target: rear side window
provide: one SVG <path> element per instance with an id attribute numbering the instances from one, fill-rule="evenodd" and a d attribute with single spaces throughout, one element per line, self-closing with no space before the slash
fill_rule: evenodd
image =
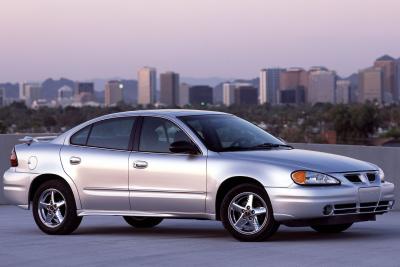
<path id="1" fill-rule="evenodd" d="M 86 145 L 87 138 L 90 131 L 91 125 L 82 129 L 73 135 L 70 140 L 70 143 L 76 145 Z"/>
<path id="2" fill-rule="evenodd" d="M 131 137 L 131 133 L 135 122 L 135 118 L 127 118 L 111 119 L 103 121 L 93 124 L 87 144 L 89 146 L 104 148 L 123 150 L 128 150 Z"/>

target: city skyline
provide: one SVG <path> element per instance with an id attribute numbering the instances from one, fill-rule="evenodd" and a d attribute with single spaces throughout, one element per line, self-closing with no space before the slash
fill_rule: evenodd
<path id="1" fill-rule="evenodd" d="M 29 1 L 21 5 L 14 1 L 4 0 L 0 5 L 3 12 L 0 18 L 0 33 L 3 37 L 0 53 L 0 81 L 34 81 L 43 80 L 47 77 L 73 77 L 77 80 L 85 80 L 100 77 L 133 77 L 135 70 L 145 65 L 157 66 L 160 70 L 174 70 L 183 76 L 196 77 L 208 77 L 215 76 L 227 79 L 231 77 L 250 78 L 256 72 L 267 65 L 272 67 L 325 65 L 337 71 L 338 75 L 345 77 L 367 65 L 368 59 L 383 54 L 399 55 L 400 32 L 398 31 L 400 2 L 395 0 L 378 1 L 374 0 L 350 0 L 345 2 L 309 0 L 305 1 L 250 1 L 246 2 L 234 0 L 207 1 L 103 1 L 86 0 L 54 1 L 47 0 Z"/>

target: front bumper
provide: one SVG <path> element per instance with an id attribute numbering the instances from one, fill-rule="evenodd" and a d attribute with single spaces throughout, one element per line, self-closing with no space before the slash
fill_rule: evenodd
<path id="1" fill-rule="evenodd" d="M 394 184 L 386 182 L 376 186 L 371 186 L 367 187 L 343 184 L 338 186 L 327 186 L 309 187 L 294 185 L 288 188 L 275 188 L 265 187 L 270 198 L 274 214 L 275 220 L 283 223 L 291 221 L 298 221 L 322 218 L 331 218 L 339 216 L 357 215 L 364 214 L 381 214 L 390 210 L 394 202 L 395 197 L 394 192 Z M 324 210 L 327 206 L 331 206 L 333 211 L 328 214 L 324 214 Z M 364 193 L 366 190 L 372 191 Z"/>
<path id="2" fill-rule="evenodd" d="M 30 181 L 33 174 L 29 173 L 15 172 L 14 168 L 10 168 L 4 173 L 3 177 L 4 191 L 4 195 L 6 200 L 8 204 L 18 205 L 23 207 L 27 206 L 29 202 L 28 198 Z"/>

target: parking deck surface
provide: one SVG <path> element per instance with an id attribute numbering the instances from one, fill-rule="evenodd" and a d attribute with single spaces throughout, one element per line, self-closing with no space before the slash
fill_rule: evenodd
<path id="1" fill-rule="evenodd" d="M 400 266 L 400 212 L 394 212 L 378 217 L 376 222 L 365 222 L 356 224 L 346 232 L 332 235 L 315 233 L 311 228 L 295 228 L 281 227 L 277 234 L 267 242 L 251 243 L 242 243 L 235 240 L 224 230 L 220 222 L 191 220 L 166 220 L 154 229 L 135 229 L 130 226 L 120 217 L 85 217 L 79 229 L 70 236 L 47 236 L 37 229 L 30 212 L 11 206 L 0 206 L 0 266 L 164 266 L 332 266 Z"/>

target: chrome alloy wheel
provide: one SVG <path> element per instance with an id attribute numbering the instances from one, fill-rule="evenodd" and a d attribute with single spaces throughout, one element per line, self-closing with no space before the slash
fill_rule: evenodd
<path id="1" fill-rule="evenodd" d="M 46 190 L 41 194 L 39 198 L 38 209 L 39 217 L 43 224 L 51 228 L 55 228 L 62 224 L 65 218 L 66 214 L 66 202 L 65 198 L 61 192 L 56 189 L 51 188 Z"/>
<path id="2" fill-rule="evenodd" d="M 229 221 L 232 226 L 237 232 L 248 235 L 256 234 L 258 232 L 264 227 L 267 222 L 268 218 L 267 209 L 267 205 L 263 199 L 258 195 L 254 193 L 250 192 L 243 192 L 233 198 L 229 205 L 228 211 L 228 215 Z"/>

